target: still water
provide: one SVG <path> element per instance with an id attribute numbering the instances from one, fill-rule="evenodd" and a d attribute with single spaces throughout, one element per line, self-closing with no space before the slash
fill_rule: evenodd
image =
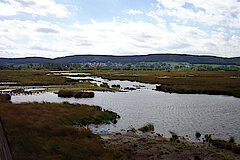
<path id="1" fill-rule="evenodd" d="M 195 140 L 195 132 L 198 131 L 203 134 L 215 134 L 213 138 L 229 139 L 230 135 L 234 137 L 237 143 L 240 143 L 240 98 L 235 98 L 230 96 L 212 95 L 184 94 L 171 94 L 153 90 L 156 85 L 135 82 L 114 80 L 110 81 L 102 79 L 103 78 L 90 76 L 88 77 L 72 77 L 75 79 L 93 79 L 95 83 L 99 84 L 106 81 L 109 85 L 118 84 L 123 88 L 141 86 L 140 89 L 126 92 L 100 92 L 96 91 L 94 98 L 81 99 L 69 98 L 61 98 L 52 92 L 48 92 L 32 95 L 22 95 L 12 96 L 12 103 L 29 102 L 62 102 L 66 101 L 72 103 L 76 103 L 94 105 L 98 105 L 106 109 L 112 110 L 120 115 L 121 117 L 116 125 L 102 125 L 96 130 L 102 130 L 119 131 L 122 129 L 127 129 L 131 126 L 137 129 L 147 123 L 153 123 L 155 127 L 155 131 L 169 137 L 170 136 L 169 131 L 173 131 L 179 135 L 184 136 L 188 135 L 190 139 Z"/>

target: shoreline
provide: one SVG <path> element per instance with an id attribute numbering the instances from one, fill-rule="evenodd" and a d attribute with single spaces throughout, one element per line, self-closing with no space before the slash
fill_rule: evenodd
<path id="1" fill-rule="evenodd" d="M 114 149 L 115 154 L 116 158 L 125 159 L 138 159 L 142 160 L 147 159 L 164 159 L 168 160 L 177 159 L 187 160 L 200 158 L 201 159 L 216 160 L 233 159 L 240 159 L 240 155 L 232 152 L 230 150 L 218 148 L 209 143 L 205 142 L 206 143 L 200 142 L 194 142 L 188 139 L 184 138 L 180 138 L 180 141 L 174 141 L 169 138 L 157 135 L 140 135 L 130 131 L 128 132 L 114 132 L 106 134 L 98 134 L 100 138 L 100 141 L 104 144 L 105 148 L 110 149 Z"/>

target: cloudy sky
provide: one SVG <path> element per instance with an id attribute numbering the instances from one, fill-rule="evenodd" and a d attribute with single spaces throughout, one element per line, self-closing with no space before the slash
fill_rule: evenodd
<path id="1" fill-rule="evenodd" d="M 0 57 L 15 57 L 38 56 L 51 58 L 70 55 L 90 54 L 113 55 L 135 55 L 157 53 L 178 53 L 204 55 L 210 55 L 228 57 L 240 57 L 240 0 L 0 0 Z"/>

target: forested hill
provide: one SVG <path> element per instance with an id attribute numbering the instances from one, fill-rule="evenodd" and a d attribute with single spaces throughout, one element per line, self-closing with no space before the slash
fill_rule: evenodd
<path id="1" fill-rule="evenodd" d="M 226 58 L 211 56 L 198 56 L 194 55 L 178 54 L 149 54 L 151 55 L 147 55 L 125 56 L 120 56 L 98 55 L 80 55 L 61 57 L 52 59 L 48 58 L 37 57 L 15 58 L 0 58 L 0 65 L 15 65 L 35 63 L 45 63 L 54 62 L 75 63 L 89 63 L 87 62 L 94 63 L 92 62 L 105 63 L 109 62 L 116 63 L 120 63 L 124 64 L 128 63 L 149 62 L 187 62 L 191 64 L 210 64 L 231 65 L 240 65 L 240 57 L 230 58 Z"/>

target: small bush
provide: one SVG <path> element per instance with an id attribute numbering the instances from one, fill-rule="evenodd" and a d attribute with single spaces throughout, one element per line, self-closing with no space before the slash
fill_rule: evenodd
<path id="1" fill-rule="evenodd" d="M 231 143 L 235 143 L 235 141 L 234 137 L 230 137 L 229 141 L 227 142 Z"/>
<path id="2" fill-rule="evenodd" d="M 224 140 L 223 140 L 216 139 L 212 141 L 212 144 L 217 147 L 220 148 L 226 148 L 226 146 L 227 142 Z"/>
<path id="3" fill-rule="evenodd" d="M 71 91 L 69 91 L 65 90 L 67 91 L 61 90 L 58 92 L 58 97 L 71 98 L 69 97 L 82 98 L 93 98 L 94 96 L 94 92 L 84 92 L 78 91 L 80 92 L 74 91 L 76 92 Z"/>
<path id="4" fill-rule="evenodd" d="M 147 132 L 154 131 L 154 125 L 150 123 L 149 123 L 144 126 L 138 129 L 139 130 L 143 132 Z"/>
<path id="5" fill-rule="evenodd" d="M 213 145 L 219 148 L 228 149 L 228 150 L 232 150 L 233 144 L 226 142 L 228 141 L 222 140 L 216 139 L 218 140 L 213 140 L 212 143 Z"/>
<path id="6" fill-rule="evenodd" d="M 195 134 L 196 138 L 200 138 L 201 137 L 201 133 L 197 131 Z"/>
<path id="7" fill-rule="evenodd" d="M 58 97 L 62 97 L 67 98 L 73 97 L 73 91 L 61 90 L 58 92 Z"/>
<path id="8" fill-rule="evenodd" d="M 174 132 L 170 131 L 171 136 L 172 134 L 171 140 L 175 141 L 180 137 Z"/>
<path id="9" fill-rule="evenodd" d="M 102 82 L 104 83 L 100 84 L 100 87 L 109 88 L 111 87 L 107 84 L 109 83 Z"/>
<path id="10" fill-rule="evenodd" d="M 212 141 L 212 134 L 207 134 L 203 137 L 205 137 L 205 141 L 209 143 L 212 143 L 213 139 Z"/>
<path id="11" fill-rule="evenodd" d="M 138 131 L 133 127 L 131 126 L 129 130 L 126 131 L 136 133 Z"/>

